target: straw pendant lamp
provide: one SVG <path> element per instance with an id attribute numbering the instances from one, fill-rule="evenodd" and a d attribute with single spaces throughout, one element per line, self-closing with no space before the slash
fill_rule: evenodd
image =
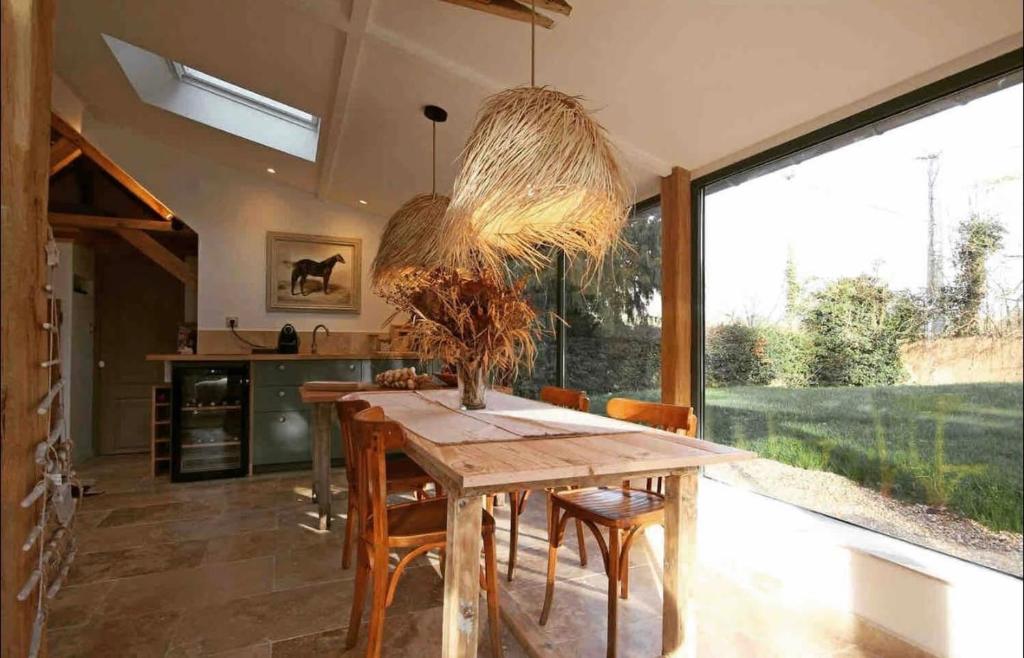
<path id="1" fill-rule="evenodd" d="M 509 257 L 539 268 L 548 262 L 550 247 L 562 248 L 569 257 L 580 255 L 590 258 L 592 265 L 600 262 L 607 250 L 615 244 L 626 219 L 631 195 L 604 129 L 588 114 L 579 99 L 550 88 L 535 86 L 535 19 L 531 25 L 531 85 L 498 92 L 483 103 L 475 127 L 462 154 L 462 163 L 445 220 L 442 245 L 448 264 L 463 267 L 481 264 L 496 269 Z"/>
<path id="2" fill-rule="evenodd" d="M 443 108 L 433 105 L 423 107 L 423 115 L 432 122 L 432 191 L 428 194 L 418 194 L 408 200 L 390 217 L 382 235 L 380 245 L 371 270 L 371 280 L 374 291 L 385 296 L 397 286 L 409 287 L 414 281 L 418 274 L 441 265 L 440 250 L 434 246 L 438 244 L 438 232 L 450 201 L 449 197 L 436 194 L 436 136 L 437 124 L 447 121 L 447 113 Z"/>

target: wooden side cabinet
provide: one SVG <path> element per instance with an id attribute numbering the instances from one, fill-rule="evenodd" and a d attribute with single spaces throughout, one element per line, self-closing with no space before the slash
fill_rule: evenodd
<path id="1" fill-rule="evenodd" d="M 151 449 L 152 471 L 153 477 L 167 476 L 170 471 L 171 452 L 170 448 L 171 432 L 171 393 L 172 389 L 169 384 L 152 386 L 151 417 Z"/>

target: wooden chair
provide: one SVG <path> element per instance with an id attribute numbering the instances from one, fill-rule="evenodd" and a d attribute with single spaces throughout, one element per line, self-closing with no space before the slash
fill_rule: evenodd
<path id="1" fill-rule="evenodd" d="M 657 490 L 652 489 L 653 478 L 648 478 L 646 489 L 630 489 L 628 481 L 621 486 L 571 490 L 549 494 L 549 551 L 545 598 L 539 623 L 545 625 L 551 612 L 558 552 L 568 520 L 572 518 L 588 527 L 597 539 L 608 578 L 608 606 L 607 657 L 616 656 L 617 620 L 617 598 L 628 599 L 629 551 L 634 540 L 648 525 L 664 523 L 664 499 L 659 476 Z M 607 413 L 609 417 L 642 424 L 672 432 L 695 436 L 697 424 L 692 408 L 658 403 L 616 398 L 608 402 Z M 608 528 L 608 543 L 604 539 L 599 527 Z"/>
<path id="2" fill-rule="evenodd" d="M 507 579 L 510 583 L 513 579 L 516 562 L 519 528 L 519 518 L 530 495 L 530 490 L 521 491 L 517 490 L 509 493 L 510 507 L 510 531 L 509 554 L 507 570 Z M 589 411 L 590 400 L 584 391 L 562 388 L 554 386 L 544 386 L 540 391 L 539 396 L 542 401 L 561 407 L 585 412 Z M 585 541 L 582 522 L 577 520 L 576 526 L 580 559 L 581 565 L 586 566 L 587 560 Z"/>
<path id="3" fill-rule="evenodd" d="M 404 445 L 404 432 L 399 424 L 386 420 L 382 408 L 370 407 L 355 414 L 351 420 L 351 439 L 356 457 L 360 525 L 354 593 L 346 642 L 348 649 L 356 646 L 368 584 L 372 591 L 367 657 L 380 657 L 386 608 L 392 603 L 399 579 L 411 560 L 431 550 L 444 550 L 446 543 L 447 499 L 439 497 L 387 506 L 388 487 L 386 451 Z M 483 541 L 485 561 L 481 584 L 487 595 L 489 635 L 493 656 L 502 656 L 500 630 L 494 518 L 481 508 Z M 389 555 L 393 549 L 406 549 L 393 572 L 389 568 Z"/>
<path id="4" fill-rule="evenodd" d="M 357 459 L 352 440 L 352 419 L 358 412 L 370 408 L 370 403 L 364 400 L 344 400 L 337 402 L 336 408 L 342 431 L 342 441 L 345 452 L 345 467 L 348 486 L 347 514 L 343 545 L 342 565 L 345 570 L 350 566 L 351 547 L 353 531 L 358 525 L 356 518 L 358 513 L 358 475 L 356 467 Z M 413 460 L 404 456 L 388 459 L 386 465 L 387 493 L 398 493 L 412 491 L 416 492 L 418 498 L 425 497 L 423 493 L 425 485 L 434 482 Z"/>

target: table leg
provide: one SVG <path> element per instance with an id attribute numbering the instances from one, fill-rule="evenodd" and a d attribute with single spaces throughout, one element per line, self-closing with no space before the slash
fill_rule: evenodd
<path id="1" fill-rule="evenodd" d="M 447 508 L 446 566 L 445 573 L 443 611 L 442 658 L 474 658 L 477 654 L 477 641 L 479 629 L 479 616 L 478 612 L 480 567 L 482 507 L 482 498 L 478 496 L 457 498 L 449 494 Z"/>
<path id="2" fill-rule="evenodd" d="M 316 496 L 319 518 L 319 530 L 326 530 L 330 527 L 331 521 L 330 449 L 330 440 L 332 405 L 328 403 L 319 403 L 314 405 L 314 421 L 312 454 Z"/>
<path id="3" fill-rule="evenodd" d="M 682 656 L 686 641 L 686 623 L 690 591 L 695 570 L 698 472 L 698 468 L 690 468 L 680 474 L 669 475 L 666 479 L 665 510 L 664 590 L 663 605 L 663 656 Z"/>

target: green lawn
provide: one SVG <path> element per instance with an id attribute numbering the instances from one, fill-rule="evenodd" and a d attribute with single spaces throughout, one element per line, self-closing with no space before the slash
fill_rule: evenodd
<path id="1" fill-rule="evenodd" d="M 961 385 L 791 389 L 767 387 L 740 387 L 707 390 L 705 436 L 711 440 L 755 450 L 762 456 L 800 467 L 834 472 L 899 499 L 946 507 L 997 530 L 1023 531 L 1024 497 L 1022 490 L 1022 388 L 1020 384 L 967 384 Z M 592 410 L 602 414 L 608 398 L 617 396 L 657 400 L 657 389 L 592 396 Z"/>

